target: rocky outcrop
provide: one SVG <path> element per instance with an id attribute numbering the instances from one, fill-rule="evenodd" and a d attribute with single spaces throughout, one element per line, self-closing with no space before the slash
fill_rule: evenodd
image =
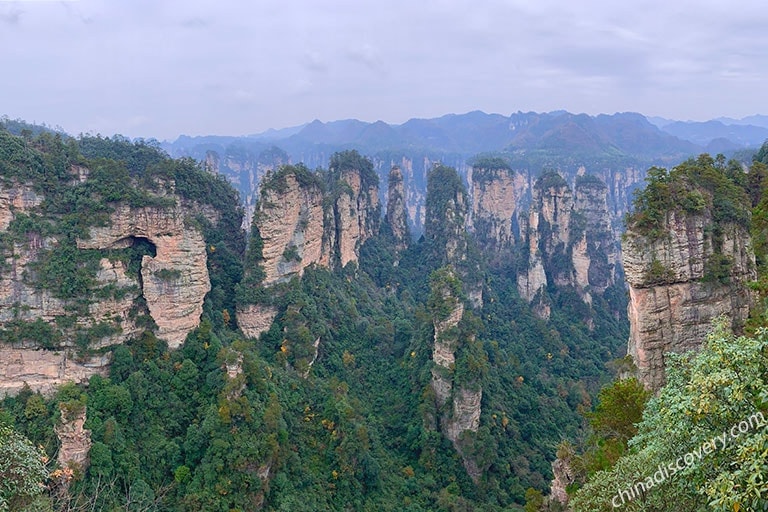
<path id="1" fill-rule="evenodd" d="M 184 224 L 190 211 L 183 207 L 132 208 L 123 204 L 115 208 L 106 226 L 92 228 L 88 237 L 77 241 L 77 249 L 127 249 L 138 238 L 144 238 L 153 244 L 157 251 L 156 257 L 145 256 L 141 264 L 141 278 L 128 276 L 126 260 L 101 258 L 92 289 L 98 300 L 87 301 L 87 314 L 80 314 L 75 323 L 76 328 L 108 326 L 100 336 L 92 336 L 91 349 L 120 343 L 138 332 L 130 313 L 136 298 L 143 294 L 150 312 L 159 329 L 158 334 L 169 341 L 170 346 L 178 346 L 189 331 L 197 325 L 202 309 L 203 298 L 210 288 L 206 264 L 205 244 L 199 231 Z M 71 316 L 71 302 L 57 298 L 47 286 L 39 286 L 34 282 L 35 266 L 42 252 L 52 249 L 60 244 L 58 240 L 29 231 L 22 239 L 16 238 L 11 247 L 5 247 L 4 272 L 0 273 L 0 321 L 6 325 L 12 321 L 28 322 L 40 320 L 52 325 L 60 318 Z M 35 208 L 43 199 L 26 187 L 5 189 L 6 201 L 0 210 L 4 228 L 8 226 L 15 215 Z M 63 347 L 73 347 L 73 341 L 66 336 L 59 344 Z"/>
<path id="2" fill-rule="evenodd" d="M 389 173 L 387 202 L 386 221 L 394 241 L 394 250 L 401 251 L 407 248 L 410 242 L 410 232 L 408 224 L 408 215 L 403 177 L 400 167 L 394 165 Z"/>
<path id="3" fill-rule="evenodd" d="M 237 310 L 237 316 L 238 324 L 242 331 L 249 337 L 257 337 L 269 330 L 279 311 L 274 306 L 262 304 L 249 304 L 247 305 L 239 306 Z"/>
<path id="4" fill-rule="evenodd" d="M 16 394 L 26 383 L 34 390 L 49 394 L 59 385 L 66 382 L 86 382 L 93 374 L 104 374 L 110 360 L 109 354 L 93 357 L 82 355 L 86 349 L 98 349 L 122 343 L 144 330 L 134 321 L 143 308 L 137 302 L 141 297 L 158 328 L 157 335 L 167 340 L 171 348 L 180 345 L 189 331 L 199 324 L 204 296 L 210 288 L 207 266 L 206 245 L 199 230 L 188 223 L 193 214 L 202 214 L 215 223 L 218 219 L 210 209 L 187 204 L 177 196 L 165 194 L 169 206 L 134 208 L 124 204 L 115 204 L 108 218 L 75 243 L 62 241 L 53 236 L 41 236 L 34 226 L 22 232 L 16 227 L 8 233 L 10 224 L 21 213 L 37 214 L 44 198 L 27 185 L 7 185 L 0 190 L 0 231 L 3 235 L 0 281 L 0 394 Z M 50 269 L 40 277 L 46 259 L 71 249 L 67 257 L 90 269 L 79 295 L 57 285 Z M 70 170 L 75 185 L 87 181 L 90 173 L 87 168 L 73 165 Z M 143 241 L 150 253 L 137 262 L 126 250 Z M 91 250 L 99 250 L 101 257 L 93 258 Z M 139 271 L 128 269 L 135 263 Z"/>
<path id="5" fill-rule="evenodd" d="M 754 298 L 747 283 L 756 279 L 755 262 L 749 234 L 744 227 L 730 223 L 719 226 L 722 236 L 716 239 L 709 228 L 714 222 L 709 209 L 694 215 L 676 209 L 667 214 L 661 230 L 666 235 L 659 238 L 649 238 L 635 230 L 627 230 L 623 245 L 623 262 L 630 293 L 628 312 L 630 323 L 630 336 L 628 350 L 637 367 L 639 379 L 649 388 L 658 389 L 664 382 L 665 355 L 670 352 L 678 352 L 699 348 L 714 318 L 724 314 L 736 330 L 743 326 Z"/>
<path id="6" fill-rule="evenodd" d="M 518 293 L 529 302 L 535 302 L 534 311 L 542 318 L 548 318 L 549 309 L 543 296 L 549 283 L 559 287 L 573 287 L 584 301 L 590 305 L 594 293 L 601 294 L 614 283 L 617 269 L 618 252 L 607 206 L 607 187 L 599 178 L 587 175 L 577 176 L 574 193 L 561 176 L 555 173 L 546 173 L 540 178 L 535 187 L 536 196 L 527 217 L 520 217 L 521 234 L 528 262 L 518 271 Z"/>
<path id="7" fill-rule="evenodd" d="M 42 202 L 43 197 L 37 194 L 30 185 L 20 184 L 8 186 L 0 185 L 0 231 L 6 230 L 16 214 L 26 212 L 38 206 Z"/>
<path id="8" fill-rule="evenodd" d="M 85 472 L 89 464 L 89 453 L 91 446 L 91 431 L 84 428 L 87 410 L 85 405 L 76 405 L 60 403 L 61 418 L 59 423 L 54 429 L 60 444 L 57 461 L 61 467 Z"/>
<path id="9" fill-rule="evenodd" d="M 574 270 L 573 284 L 588 303 L 592 292 L 600 294 L 615 283 L 619 253 L 615 233 L 611 225 L 607 202 L 607 186 L 599 178 L 589 175 L 577 176 L 574 194 L 574 213 L 572 217 L 572 259 Z"/>
<path id="10" fill-rule="evenodd" d="M 377 181 L 373 180 L 360 169 L 347 167 L 325 173 L 314 173 L 300 165 L 283 167 L 275 173 L 268 173 L 261 187 L 261 198 L 256 207 L 254 218 L 254 234 L 249 251 L 254 252 L 256 245 L 260 247 L 250 263 L 264 272 L 261 281 L 248 280 L 247 276 L 259 273 L 257 268 L 245 268 L 245 285 L 261 288 L 268 288 L 302 275 L 307 268 L 314 265 L 329 268 L 342 267 L 358 260 L 360 249 L 365 241 L 377 234 L 380 226 L 380 212 Z M 272 305 L 240 303 L 237 310 L 238 324 L 247 336 L 256 337 L 268 330 L 278 312 Z"/>
<path id="11" fill-rule="evenodd" d="M 539 240 L 539 212 L 532 208 L 527 219 L 522 218 L 520 223 L 522 238 L 528 263 L 517 273 L 517 287 L 519 295 L 530 303 L 536 302 L 533 306 L 534 313 L 540 318 L 549 318 L 550 308 L 544 297 L 547 284 L 547 277 L 544 269 Z"/>
<path id="12" fill-rule="evenodd" d="M 350 262 L 357 262 L 360 248 L 365 241 L 378 233 L 380 221 L 380 209 L 378 201 L 378 182 L 365 182 L 360 169 L 345 169 L 340 172 L 340 190 L 334 205 L 334 253 L 338 256 L 340 266 L 344 267 Z"/>
<path id="13" fill-rule="evenodd" d="M 207 267 L 206 244 L 199 230 L 186 225 L 191 212 L 182 206 L 133 208 L 124 204 L 117 207 L 111 217 L 110 226 L 90 228 L 89 238 L 78 240 L 79 249 L 121 249 L 129 247 L 138 239 L 147 239 L 156 249 L 156 256 L 144 255 L 141 262 L 141 291 L 146 301 L 150 314 L 158 327 L 157 336 L 166 340 L 171 348 L 180 346 L 188 333 L 199 325 L 204 297 L 211 288 Z"/>
<path id="14" fill-rule="evenodd" d="M 69 302 L 55 297 L 50 290 L 36 285 L 29 277 L 34 275 L 33 269 L 41 251 L 50 249 L 60 242 L 52 238 L 42 238 L 35 233 L 29 232 L 24 242 L 16 242 L 5 255 L 5 269 L 0 274 L 0 328 L 13 328 L 20 322 L 42 321 L 48 325 L 54 326 L 64 318 L 72 317 Z M 87 302 L 87 314 L 78 315 L 70 328 L 64 329 L 66 336 L 56 344 L 61 348 L 73 348 L 77 330 L 100 326 L 110 326 L 107 330 L 102 329 L 100 336 L 91 335 L 91 348 L 98 348 L 121 343 L 138 331 L 130 315 L 135 300 L 141 293 L 140 283 L 126 274 L 127 267 L 123 261 L 101 258 L 93 291 L 101 298 Z M 21 339 L 5 339 L 29 348 L 41 347 L 40 340 L 22 335 Z M 50 346 L 53 340 L 45 340 Z"/>
<path id="15" fill-rule="evenodd" d="M 567 487 L 575 482 L 574 472 L 572 468 L 570 458 L 561 459 L 559 457 L 552 462 L 552 469 L 554 478 L 551 483 L 549 500 L 557 503 L 564 507 L 569 503 L 569 497 L 567 491 Z"/>
<path id="16" fill-rule="evenodd" d="M 477 482 L 482 473 L 473 458 L 464 453 L 465 435 L 476 433 L 479 427 L 481 410 L 482 388 L 478 385 L 456 382 L 454 376 L 456 361 L 456 354 L 462 344 L 466 344 L 467 340 L 463 339 L 459 329 L 459 325 L 464 315 L 464 305 L 455 294 L 455 289 L 449 284 L 456 279 L 452 270 L 442 269 L 442 282 L 434 281 L 432 293 L 440 297 L 441 311 L 447 310 L 447 314 L 439 315 L 433 319 L 434 332 L 432 358 L 433 362 L 431 388 L 434 393 L 437 409 L 442 412 L 439 419 L 440 427 L 445 437 L 449 439 L 462 457 L 465 468 L 472 479 Z"/>
<path id="17" fill-rule="evenodd" d="M 521 197 L 525 194 L 528 184 L 526 177 L 520 173 L 516 173 L 505 167 L 486 167 L 473 167 L 469 176 L 469 192 L 472 199 L 472 206 L 469 224 L 474 233 L 480 247 L 491 252 L 500 252 L 510 248 L 515 242 L 515 233 L 513 227 L 513 219 L 517 213 Z"/>
<path id="18" fill-rule="evenodd" d="M 320 181 L 309 179 L 300 181 L 303 175 L 285 171 L 267 180 L 262 188 L 261 199 L 257 205 L 254 221 L 258 228 L 263 244 L 261 266 L 265 275 L 262 285 L 267 286 L 288 280 L 294 276 L 300 276 L 306 268 L 312 265 L 329 266 L 331 261 L 329 237 L 325 230 L 324 199 L 323 189 Z M 246 324 L 255 323 L 247 319 Z"/>
<path id="19" fill-rule="evenodd" d="M 96 356 L 83 360 L 75 359 L 70 349 L 62 349 L 58 351 L 44 350 L 29 348 L 13 348 L 0 343 L 0 396 L 15 395 L 26 386 L 47 396 L 51 396 L 59 385 L 69 382 L 84 383 L 92 376 L 98 374 L 106 376 L 110 356 Z"/>

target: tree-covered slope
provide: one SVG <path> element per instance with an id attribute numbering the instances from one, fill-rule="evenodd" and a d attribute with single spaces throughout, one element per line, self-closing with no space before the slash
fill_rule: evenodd
<path id="1" fill-rule="evenodd" d="M 465 227 L 466 190 L 454 168 L 438 167 L 430 175 L 426 237 L 397 252 L 386 228 L 366 239 L 356 260 L 345 264 L 307 266 L 302 273 L 258 291 L 277 311 L 271 327 L 257 338 L 247 338 L 237 326 L 238 300 L 252 299 L 264 257 L 259 230 L 253 230 L 246 251 L 234 188 L 186 159 L 172 160 L 149 143 L 100 138 L 60 139 L 50 135 L 24 139 L 1 133 L 3 177 L 27 183 L 46 198 L 25 216 L 15 214 L 8 232 L 24 235 L 50 229 L 63 242 L 51 247 L 70 262 L 61 283 L 84 275 L 84 287 L 68 290 L 72 300 L 89 296 L 89 250 L 76 246 L 92 227 L 109 227 L 112 212 L 127 203 L 136 207 L 171 208 L 174 200 L 199 205 L 185 221 L 202 235 L 210 286 L 199 323 L 176 350 L 169 350 L 150 321 L 112 350 L 108 373 L 92 376 L 86 385 L 69 384 L 44 397 L 28 388 L 0 402 L 0 423 L 11 425 L 53 457 L 61 445 L 57 433 L 73 411 L 85 412 L 90 438 L 90 464 L 47 480 L 49 501 L 55 509 L 236 510 L 504 510 L 522 506 L 528 487 L 546 488 L 551 477 L 550 463 L 560 439 L 582 436 L 581 410 L 589 408 L 601 384 L 610 380 L 609 362 L 622 355 L 627 333 L 620 283 L 584 302 L 574 288 L 552 283 L 546 291 L 551 300 L 549 320 L 537 317 L 517 291 L 516 272 L 523 248 L 516 247 L 490 267 Z M 454 327 L 442 332 L 439 279 L 456 272 L 456 298 L 466 313 Z M 440 404 L 435 401 L 433 382 L 438 371 L 451 379 L 454 396 Z M 455 425 L 460 415 L 479 417 L 452 442 L 440 425 Z M 452 351 L 455 364 L 436 369 L 436 337 Z M 339 188 L 320 209 L 334 213 L 347 188 Z M 483 389 L 479 405 L 457 395 Z M 129 252 L 128 262 L 146 262 L 152 254 Z M 316 174 L 303 167 L 306 177 L 338 177 L 333 171 Z M 478 408 L 460 412 L 445 404 L 468 404 Z M 341 173 L 344 162 L 358 154 L 335 155 Z M 59 286 L 52 276 L 44 278 L 40 286 Z M 34 340 L 43 344 L 48 333 L 34 333 Z M 365 182 L 375 179 L 366 163 Z M 468 473 L 470 459 L 481 473 Z M 440 217 L 451 211 L 452 226 Z M 93 340 L 86 332 L 82 337 L 85 347 Z M 72 170 L 86 167 L 87 175 Z"/>

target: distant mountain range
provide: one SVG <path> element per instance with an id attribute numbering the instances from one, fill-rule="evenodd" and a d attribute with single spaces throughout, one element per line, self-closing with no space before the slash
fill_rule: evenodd
<path id="1" fill-rule="evenodd" d="M 318 152 L 329 153 L 339 149 L 357 149 L 363 153 L 372 154 L 387 150 L 401 151 L 405 150 L 469 156 L 481 153 L 546 153 L 553 156 L 598 155 L 646 160 L 667 159 L 696 153 L 704 148 L 699 136 L 695 141 L 659 128 L 639 114 L 631 113 L 591 116 L 560 111 L 546 113 L 520 112 L 506 116 L 475 111 L 464 114 L 451 114 L 432 119 L 412 119 L 400 125 L 392 125 L 379 121 L 372 123 L 351 119 L 324 123 L 318 120 L 304 125 L 243 137 L 192 137 L 182 136 L 172 143 L 165 143 L 165 148 L 173 155 L 194 154 L 204 147 L 215 149 L 234 144 L 246 148 L 252 153 L 257 153 L 275 144 L 285 151 L 295 160 L 300 160 L 299 155 Z M 737 144 L 745 138 L 732 141 Z"/>
<path id="2" fill-rule="evenodd" d="M 247 153 L 257 158 L 260 153 L 276 145 L 294 161 L 303 161 L 311 166 L 324 165 L 330 154 L 341 149 L 355 149 L 370 155 L 386 152 L 420 153 L 438 158 L 450 155 L 460 160 L 484 153 L 507 154 L 511 160 L 549 159 L 556 163 L 560 160 L 584 157 L 612 162 L 619 160 L 642 164 L 648 162 L 670 163 L 701 152 L 729 153 L 746 148 L 758 148 L 768 137 L 768 116 L 756 115 L 741 119 L 721 118 L 704 122 L 681 121 L 632 113 L 592 116 L 559 111 L 546 113 L 518 112 L 508 116 L 475 111 L 464 114 L 451 114 L 431 119 L 412 119 L 400 125 L 391 125 L 381 121 L 371 123 L 352 119 L 327 122 L 316 120 L 306 124 L 282 129 L 272 129 L 262 133 L 243 137 L 196 137 L 180 136 L 176 141 L 163 143 L 170 155 L 203 158 L 207 151 Z"/>

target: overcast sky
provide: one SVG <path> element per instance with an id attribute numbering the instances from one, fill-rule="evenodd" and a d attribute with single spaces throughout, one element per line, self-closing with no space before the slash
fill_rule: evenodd
<path id="1" fill-rule="evenodd" d="M 323 121 L 351 118 L 400 123 L 412 117 L 432 117 L 475 110 L 505 114 L 520 111 L 566 110 L 591 114 L 630 111 L 679 119 L 702 120 L 720 116 L 741 117 L 757 113 L 768 114 L 768 8 L 763 0 L 378 0 L 144 0 L 16 1 L 0 0 L 0 115 L 57 125 L 74 134 L 85 132 L 174 139 L 178 134 L 248 134 L 305 123 L 317 118 Z"/>

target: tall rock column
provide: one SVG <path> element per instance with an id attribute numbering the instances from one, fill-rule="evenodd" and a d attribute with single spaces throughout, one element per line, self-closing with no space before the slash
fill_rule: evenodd
<path id="1" fill-rule="evenodd" d="M 630 295 L 628 314 L 630 322 L 630 335 L 628 350 L 637 367 L 639 379 L 649 388 L 656 389 L 665 383 L 666 355 L 670 352 L 679 352 L 699 348 L 714 318 L 724 315 L 737 333 L 744 324 L 755 298 L 747 283 L 756 279 L 756 266 L 748 229 L 750 200 L 740 188 L 729 184 L 726 175 L 706 156 L 681 165 L 668 175 L 665 170 L 654 169 L 647 187 L 636 203 L 637 209 L 629 219 L 627 232 L 623 238 L 622 258 Z"/>
<path id="2" fill-rule="evenodd" d="M 361 246 L 379 231 L 381 214 L 378 196 L 378 177 L 373 170 L 371 162 L 353 150 L 335 154 L 331 159 L 331 168 L 326 172 L 312 172 L 303 165 L 288 165 L 267 174 L 261 186 L 261 197 L 256 206 L 244 272 L 244 278 L 240 285 L 237 312 L 238 324 L 247 336 L 256 337 L 269 329 L 278 312 L 266 297 L 265 289 L 301 276 L 308 267 L 315 265 L 319 267 L 336 268 L 358 260 Z"/>
<path id="3" fill-rule="evenodd" d="M 326 230 L 325 195 L 323 180 L 302 165 L 281 167 L 278 171 L 268 173 L 261 185 L 260 199 L 256 205 L 244 272 L 245 276 L 240 286 L 246 289 L 239 300 L 237 310 L 238 325 L 248 337 L 256 337 L 269 329 L 279 311 L 269 303 L 250 300 L 246 303 L 241 299 L 243 295 L 256 293 L 257 289 L 266 288 L 302 275 L 305 269 L 311 265 L 330 266 L 332 235 Z"/>
<path id="4" fill-rule="evenodd" d="M 452 265 L 461 279 L 472 307 L 482 307 L 482 278 L 479 268 L 479 255 L 473 240 L 469 238 L 467 231 L 467 223 L 469 204 L 467 192 L 454 168 L 438 165 L 429 172 L 426 203 L 425 237 L 430 246 L 429 250 L 433 259 L 443 265 Z"/>
<path id="5" fill-rule="evenodd" d="M 515 242 L 515 234 L 513 230 L 513 218 L 517 213 L 520 198 L 526 191 L 528 184 L 527 179 L 521 173 L 514 173 L 504 162 L 493 162 L 481 163 L 472 168 L 469 181 L 472 204 L 470 223 L 481 248 L 497 253 L 510 248 Z"/>
<path id="6" fill-rule="evenodd" d="M 378 197 L 378 177 L 370 171 L 375 179 L 370 179 L 370 175 L 358 168 L 349 168 L 340 171 L 340 181 L 336 184 L 339 188 L 334 206 L 334 227 L 336 247 L 335 252 L 339 259 L 339 263 L 343 268 L 348 262 L 357 261 L 360 248 L 365 241 L 378 233 L 380 222 L 380 209 Z"/>
<path id="7" fill-rule="evenodd" d="M 616 238 L 611 226 L 607 203 L 607 187 L 603 181 L 592 175 L 577 176 L 573 199 L 573 213 L 571 217 L 571 258 L 573 265 L 573 285 L 587 304 L 591 302 L 592 293 L 602 294 L 608 287 L 614 284 L 618 254 Z"/>
<path id="8" fill-rule="evenodd" d="M 472 479 L 477 482 L 482 473 L 475 460 L 465 452 L 463 436 L 467 433 L 471 436 L 478 431 L 480 420 L 482 393 L 482 387 L 470 376 L 470 381 L 460 381 L 456 380 L 457 353 L 461 350 L 471 350 L 471 346 L 474 342 L 474 335 L 462 331 L 460 326 L 465 314 L 464 304 L 459 298 L 461 291 L 461 284 L 450 267 L 442 267 L 431 276 L 431 293 L 429 306 L 433 316 L 434 334 L 432 356 L 433 365 L 431 387 L 434 394 L 439 416 L 440 429 L 461 456 L 465 468 Z"/>
<path id="9" fill-rule="evenodd" d="M 408 217 L 403 176 L 401 169 L 397 166 L 393 166 L 389 174 L 387 203 L 386 222 L 390 229 L 395 244 L 394 247 L 396 251 L 401 251 L 407 248 L 410 242 L 410 233 L 408 225 Z"/>

